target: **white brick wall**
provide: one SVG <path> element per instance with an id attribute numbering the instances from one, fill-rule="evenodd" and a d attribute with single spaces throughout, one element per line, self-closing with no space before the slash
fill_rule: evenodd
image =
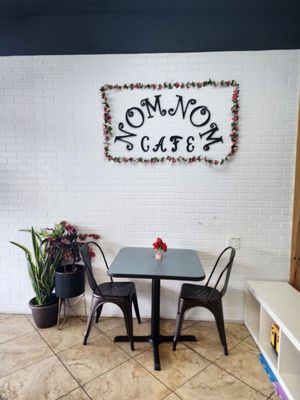
<path id="1" fill-rule="evenodd" d="M 0 247 L 0 312 L 29 312 L 27 304 L 32 294 L 24 256 L 21 251 L 8 244 L 9 239 L 29 244 L 29 237 L 17 230 L 26 227 L 46 227 L 65 218 L 84 230 L 102 234 L 102 242 L 110 262 L 121 246 L 127 245 L 150 246 L 157 235 L 161 235 L 171 247 L 183 247 L 197 249 L 208 273 L 216 256 L 226 245 L 228 236 L 241 236 L 241 248 L 237 253 L 229 288 L 224 303 L 226 319 L 242 321 L 244 288 L 246 279 L 287 279 L 289 269 L 292 199 L 299 79 L 299 51 L 262 51 L 256 52 L 132 55 L 52 56 L 0 58 Z M 191 165 L 119 165 L 103 160 L 101 99 L 98 90 L 104 83 L 150 82 L 204 80 L 209 78 L 217 80 L 234 79 L 240 83 L 240 148 L 232 160 L 218 169 L 202 163 Z M 174 318 L 180 282 L 162 282 L 162 316 Z M 150 316 L 150 282 L 136 280 L 142 316 Z M 195 310 L 188 315 L 192 318 L 210 317 L 202 312 Z M 118 314 L 118 309 L 108 307 L 104 310 L 107 316 Z M 103 267 L 99 267 L 97 275 L 99 279 L 106 279 Z"/>

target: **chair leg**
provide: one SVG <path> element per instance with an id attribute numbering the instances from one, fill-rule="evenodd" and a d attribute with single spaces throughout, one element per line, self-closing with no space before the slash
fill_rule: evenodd
<path id="1" fill-rule="evenodd" d="M 224 349 L 224 354 L 228 356 L 228 350 L 226 337 L 224 321 L 223 313 L 222 300 L 221 300 L 213 304 L 214 305 L 210 309 L 214 315 L 221 342 Z"/>
<path id="2" fill-rule="evenodd" d="M 90 333 L 94 319 L 95 315 L 95 312 L 98 305 L 101 300 L 99 299 L 95 299 L 93 296 L 92 299 L 90 309 L 90 313 L 88 319 L 84 336 L 83 344 L 86 345 L 88 337 Z"/>
<path id="3" fill-rule="evenodd" d="M 139 308 L 137 298 L 137 296 L 135 292 L 134 295 L 133 294 L 132 299 L 135 311 L 136 316 L 139 324 L 141 323 L 140 313 L 139 312 Z"/>
<path id="4" fill-rule="evenodd" d="M 132 308 L 131 304 L 125 304 L 122 308 L 121 306 L 124 316 L 124 317 L 127 333 L 130 344 L 131 349 L 132 351 L 134 350 L 133 331 L 133 325 L 132 312 Z"/>
<path id="5" fill-rule="evenodd" d="M 176 323 L 175 333 L 173 341 L 173 351 L 177 350 L 176 349 L 177 343 L 181 332 L 183 320 L 184 320 L 184 315 L 186 308 L 185 304 L 183 299 L 179 299 L 178 310 L 177 314 Z"/>
<path id="6" fill-rule="evenodd" d="M 103 308 L 103 304 L 102 304 L 99 306 L 98 307 L 96 311 L 96 318 L 95 322 L 98 323 L 99 321 L 100 316 Z"/>

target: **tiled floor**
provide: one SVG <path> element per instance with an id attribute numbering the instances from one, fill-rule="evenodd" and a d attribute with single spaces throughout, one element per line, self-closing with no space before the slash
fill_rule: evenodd
<path id="1" fill-rule="evenodd" d="M 215 325 L 211 322 L 184 321 L 183 334 L 195 334 L 199 341 L 192 343 L 179 343 L 176 352 L 172 352 L 172 345 L 168 343 L 160 345 L 162 371 L 154 371 L 152 351 L 148 343 L 135 343 L 135 352 L 131 351 L 127 343 L 114 344 L 113 339 L 115 335 L 125 333 L 123 318 L 103 318 L 93 328 L 86 347 L 81 344 L 85 325 L 79 318 L 69 318 L 62 331 L 57 331 L 55 327 L 42 330 L 36 329 L 30 315 L 0 315 L 0 400 L 53 400 L 57 399 L 68 400 L 163 400 L 203 400 L 249 400 L 277 399 L 257 358 L 258 351 L 245 326 L 241 324 L 227 323 L 226 328 L 229 351 L 229 356 L 224 356 Z M 137 334 L 148 334 L 150 329 L 149 321 L 143 320 L 141 326 L 134 321 L 134 329 Z M 168 335 L 174 332 L 174 320 L 161 320 L 161 330 Z"/>

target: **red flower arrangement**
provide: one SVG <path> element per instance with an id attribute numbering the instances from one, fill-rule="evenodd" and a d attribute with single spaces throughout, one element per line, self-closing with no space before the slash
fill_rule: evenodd
<path id="1" fill-rule="evenodd" d="M 156 242 L 153 243 L 153 248 L 156 249 L 156 250 L 161 252 L 162 251 L 166 252 L 167 250 L 167 245 L 162 239 L 158 237 L 156 241 Z"/>
<path id="2" fill-rule="evenodd" d="M 55 224 L 54 228 L 48 228 L 41 230 L 38 234 L 42 241 L 46 243 L 46 248 L 49 253 L 54 257 L 56 257 L 58 253 L 60 255 L 59 260 L 63 265 L 67 265 L 66 264 L 71 262 L 73 270 L 77 270 L 76 269 L 75 263 L 81 260 L 80 253 L 80 247 L 84 245 L 86 241 L 91 239 L 98 240 L 101 238 L 98 234 L 88 233 L 90 234 L 82 233 L 78 233 L 77 228 L 65 221 Z M 95 257 L 96 254 L 94 253 L 93 249 L 89 248 L 89 253 L 91 257 Z"/>

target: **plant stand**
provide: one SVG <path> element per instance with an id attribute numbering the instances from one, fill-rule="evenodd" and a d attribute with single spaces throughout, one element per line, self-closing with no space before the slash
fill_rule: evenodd
<path id="1" fill-rule="evenodd" d="M 80 294 L 77 298 L 59 298 L 58 308 L 57 323 L 57 330 L 62 330 L 65 322 L 66 320 L 66 308 L 67 308 L 72 311 L 74 315 L 80 318 L 83 322 L 87 322 L 87 311 L 86 306 L 85 293 Z M 85 313 L 84 317 L 80 316 L 76 311 L 74 307 L 82 298 L 84 302 L 84 309 Z M 63 309 L 63 317 L 62 322 L 60 316 L 62 307 Z"/>

